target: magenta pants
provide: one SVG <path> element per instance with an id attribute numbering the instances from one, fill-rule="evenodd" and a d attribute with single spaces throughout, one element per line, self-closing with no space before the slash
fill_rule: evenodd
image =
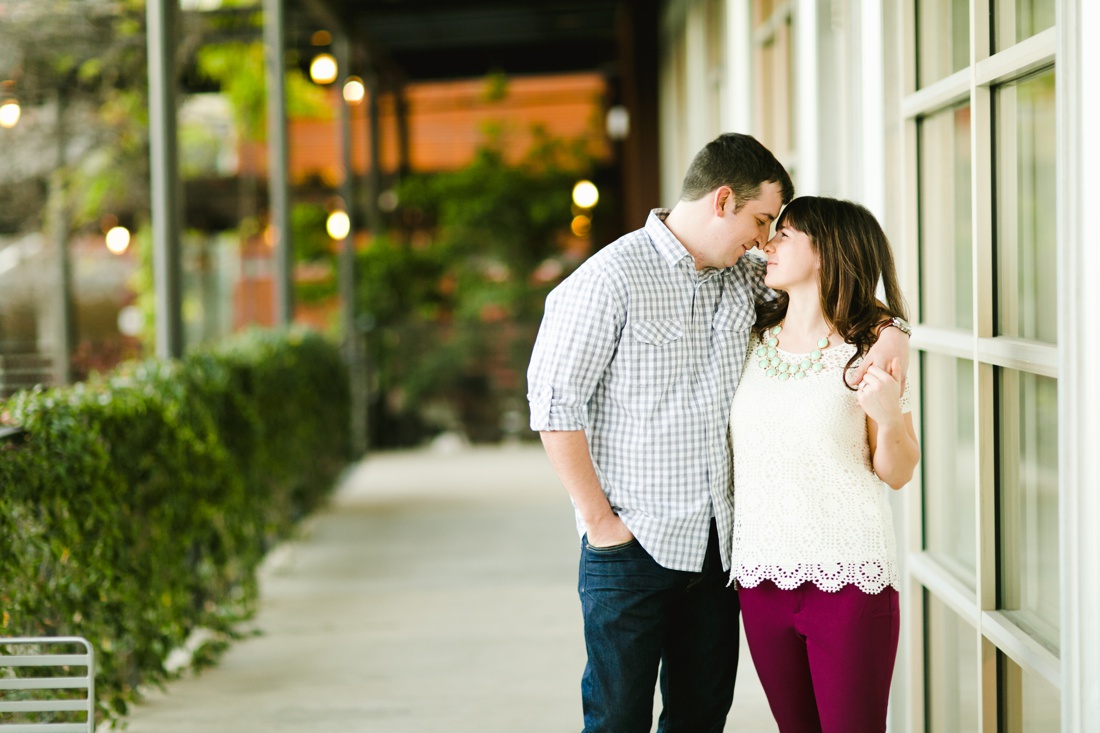
<path id="1" fill-rule="evenodd" d="M 899 608 L 897 591 L 889 587 L 871 596 L 850 585 L 836 592 L 825 592 L 808 582 L 792 590 L 780 590 L 769 580 L 753 588 L 740 588 L 739 593 L 744 630 L 752 658 L 781 733 L 880 733 L 886 729 L 888 697 L 899 637 Z"/>

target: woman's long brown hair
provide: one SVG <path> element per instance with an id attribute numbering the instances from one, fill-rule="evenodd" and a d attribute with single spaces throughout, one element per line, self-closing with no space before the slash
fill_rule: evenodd
<path id="1" fill-rule="evenodd" d="M 820 303 L 823 316 L 845 342 L 856 346 L 856 352 L 846 365 L 848 369 L 876 342 L 880 325 L 892 317 L 907 318 L 907 311 L 900 291 L 889 241 L 875 217 L 864 207 L 853 202 L 825 197 L 804 196 L 793 199 L 777 220 L 776 231 L 786 226 L 806 234 L 820 261 Z M 787 294 L 780 291 L 778 299 L 757 306 L 756 328 L 760 333 L 782 321 L 786 314 L 789 301 Z M 879 301 L 876 293 L 881 279 L 886 303 Z"/>

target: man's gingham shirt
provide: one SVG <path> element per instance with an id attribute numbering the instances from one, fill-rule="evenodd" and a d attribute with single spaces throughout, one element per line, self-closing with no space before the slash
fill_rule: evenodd
<path id="1" fill-rule="evenodd" d="M 550 293 L 528 372 L 531 429 L 538 431 L 585 430 L 597 475 L 612 508 L 643 547 L 662 567 L 699 572 L 703 566 L 711 517 L 716 518 L 723 566 L 729 568 L 732 525 L 732 459 L 727 430 L 728 413 L 755 318 L 755 303 L 775 296 L 763 284 L 764 263 L 756 255 L 745 255 L 732 268 L 696 270 L 693 258 L 663 223 L 668 210 L 655 209 L 643 229 L 630 233 L 595 254 Z M 578 513 L 578 530 L 585 532 Z"/>

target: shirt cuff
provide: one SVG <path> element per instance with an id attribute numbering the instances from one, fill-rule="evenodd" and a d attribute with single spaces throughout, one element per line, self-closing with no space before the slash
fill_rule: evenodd
<path id="1" fill-rule="evenodd" d="M 575 407 L 558 404 L 554 405 L 554 393 L 552 385 L 546 384 L 532 391 L 528 396 L 530 411 L 530 426 L 533 431 L 567 431 L 582 430 L 587 427 L 587 411 L 585 407 Z"/>

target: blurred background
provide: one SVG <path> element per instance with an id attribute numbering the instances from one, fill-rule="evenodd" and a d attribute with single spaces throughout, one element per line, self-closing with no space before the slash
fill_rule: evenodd
<path id="1" fill-rule="evenodd" d="M 158 143 L 178 153 L 172 199 L 179 208 L 178 255 L 171 264 L 179 281 L 180 349 L 215 341 L 246 327 L 276 325 L 285 303 L 291 320 L 359 343 L 357 360 L 369 433 L 361 442 L 381 447 L 416 445 L 446 430 L 480 443 L 526 433 L 523 375 L 545 294 L 593 249 L 623 233 L 621 144 L 630 121 L 620 102 L 617 32 L 622 25 L 615 2 L 454 8 L 450 3 L 289 3 L 279 25 L 285 59 L 284 127 L 272 131 L 265 82 L 263 9 L 254 3 L 185 1 L 168 19 L 174 36 L 169 89 L 150 84 L 146 8 L 143 2 L 13 2 L 0 3 L 0 88 L 7 113 L 1 139 L 5 161 L 0 181 L 0 395 L 38 383 L 63 384 L 155 351 L 156 314 L 150 166 L 150 94 L 171 93 L 178 109 L 173 141 Z M 285 202 L 273 217 L 270 188 L 272 137 L 280 150 Z M 289 248 L 290 272 L 280 273 L 278 247 Z M 280 217 L 285 217 L 289 236 L 279 239 Z M 279 278 L 289 279 L 289 293 L 279 295 Z"/>
<path id="2" fill-rule="evenodd" d="M 445 435 L 469 444 L 529 440 L 524 372 L 546 294 L 593 251 L 642 224 L 650 208 L 675 204 L 683 171 L 698 148 L 723 131 L 751 132 L 789 168 L 798 192 L 854 198 L 878 215 L 891 239 L 915 329 L 910 375 L 924 456 L 914 483 L 893 501 L 906 580 L 905 621 L 891 722 L 901 730 L 1081 730 L 1077 716 L 1095 702 L 1082 660 L 1100 658 L 1086 621 L 1100 611 L 1100 559 L 1076 522 L 1094 508 L 1096 413 L 1095 250 L 1088 207 L 1096 198 L 1095 96 L 1085 93 L 1097 60 L 1085 39 L 1100 28 L 1093 0 L 475 0 L 0 0 L 0 399 L 35 385 L 69 385 L 138 357 L 172 358 L 254 327 L 309 325 L 339 344 L 350 378 L 352 452 L 421 445 Z"/>

